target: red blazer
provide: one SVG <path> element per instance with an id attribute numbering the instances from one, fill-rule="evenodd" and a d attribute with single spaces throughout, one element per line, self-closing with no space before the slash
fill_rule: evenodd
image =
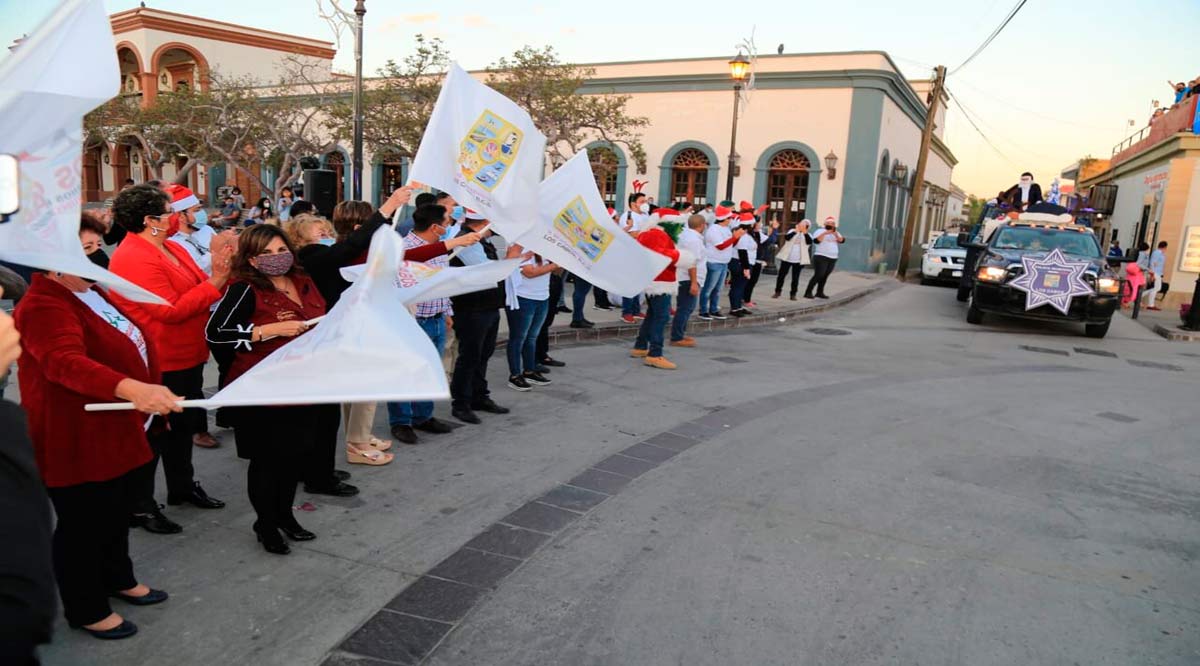
<path id="1" fill-rule="evenodd" d="M 96 314 L 67 288 L 37 273 L 27 293 L 15 310 L 15 323 L 22 336 L 22 353 L 18 361 L 21 402 L 27 413 L 36 462 L 47 487 L 60 487 L 114 479 L 152 459 L 144 428 L 147 416 L 137 411 L 109 412 L 84 412 L 85 403 L 114 401 L 116 385 L 125 378 L 151 383 L 159 382 L 154 343 L 147 337 L 149 369 L 131 340 Z M 137 323 L 127 310 L 121 312 Z"/>
<path id="2" fill-rule="evenodd" d="M 180 262 L 179 267 L 171 262 L 150 242 L 134 234 L 128 234 L 111 256 L 109 270 L 164 298 L 171 305 L 160 305 L 132 302 L 114 294 L 112 299 L 133 316 L 131 320 L 147 322 L 142 333 L 156 345 L 161 355 L 160 362 L 163 371 L 183 370 L 205 363 L 209 354 L 204 334 L 211 306 L 221 298 L 222 292 L 210 283 L 207 276 L 195 263 L 186 250 L 176 243 L 166 243 L 165 248 Z"/>

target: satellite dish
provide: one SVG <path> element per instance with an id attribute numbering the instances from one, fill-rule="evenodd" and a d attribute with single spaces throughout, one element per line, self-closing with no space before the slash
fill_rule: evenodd
<path id="1" fill-rule="evenodd" d="M 784 44 L 781 43 L 778 47 L 777 49 L 777 53 L 781 55 L 784 53 Z"/>

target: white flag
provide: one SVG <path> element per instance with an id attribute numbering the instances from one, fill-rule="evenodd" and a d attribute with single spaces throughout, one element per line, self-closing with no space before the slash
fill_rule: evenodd
<path id="1" fill-rule="evenodd" d="M 62 272 L 92 280 L 134 301 L 166 304 L 165 300 L 90 262 L 79 242 L 82 169 L 82 117 L 119 92 L 120 76 L 110 25 L 102 0 L 67 0 L 0 65 L 0 153 L 17 155 L 20 171 L 20 210 L 6 223 L 0 225 L 0 259 L 30 267 Z"/>
<path id="2" fill-rule="evenodd" d="M 394 283 L 397 288 L 397 294 L 402 303 L 409 306 L 438 298 L 447 298 L 492 288 L 520 267 L 521 259 L 509 259 L 462 267 L 451 266 L 439 267 L 417 262 L 404 261 Z M 346 281 L 355 282 L 360 279 L 365 269 L 362 264 L 340 268 L 340 274 Z"/>
<path id="3" fill-rule="evenodd" d="M 459 204 L 484 214 L 497 233 L 513 239 L 529 228 L 537 213 L 536 197 L 544 169 L 545 136 L 538 131 L 528 113 L 511 100 L 473 78 L 456 64 L 451 64 L 409 174 L 410 180 L 435 187 L 451 194 Z"/>
<path id="4" fill-rule="evenodd" d="M 533 229 L 513 241 L 543 256 L 590 283 L 618 296 L 635 297 L 670 263 L 670 259 L 644 247 L 612 221 L 597 188 L 586 150 L 581 151 L 540 184 L 538 197 L 539 209 L 538 222 Z"/>
<path id="5" fill-rule="evenodd" d="M 402 240 L 386 225 L 374 234 L 361 279 L 345 291 L 335 307 L 310 331 L 277 350 L 205 402 L 205 407 L 228 406 L 307 404 L 429 400 L 449 399 L 449 390 L 440 355 L 396 294 L 395 278 L 403 255 Z"/>

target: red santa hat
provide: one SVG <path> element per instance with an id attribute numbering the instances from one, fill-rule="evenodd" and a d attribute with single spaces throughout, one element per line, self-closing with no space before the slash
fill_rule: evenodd
<path id="1" fill-rule="evenodd" d="M 836 227 L 838 223 L 837 222 L 834 216 L 827 216 L 824 220 L 824 224 L 829 225 L 827 224 L 831 224 Z"/>
<path id="2" fill-rule="evenodd" d="M 474 221 L 485 220 L 487 219 L 484 213 L 476 211 L 469 209 L 465 209 L 464 212 L 465 219 Z"/>
<path id="3" fill-rule="evenodd" d="M 656 226 L 661 222 L 675 222 L 682 223 L 686 222 L 686 216 L 676 209 L 670 208 L 656 208 L 650 215 L 648 220 L 642 224 L 638 231 L 643 231 Z"/>
<path id="4" fill-rule="evenodd" d="M 193 191 L 185 186 L 177 184 L 168 184 L 163 188 L 164 192 L 168 194 L 171 200 L 171 207 L 174 212 L 180 212 L 201 204 L 200 200 L 196 196 Z"/>
<path id="5" fill-rule="evenodd" d="M 716 220 L 721 221 L 728 219 L 734 215 L 734 211 L 730 208 L 722 205 L 716 205 L 714 211 Z"/>
<path id="6" fill-rule="evenodd" d="M 750 227 L 756 222 L 754 212 L 742 212 L 737 214 L 737 220 L 738 226 L 743 226 Z"/>

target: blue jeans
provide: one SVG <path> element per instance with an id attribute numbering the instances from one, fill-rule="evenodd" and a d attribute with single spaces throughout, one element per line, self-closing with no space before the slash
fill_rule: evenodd
<path id="1" fill-rule="evenodd" d="M 735 258 L 729 262 L 729 269 L 731 276 L 731 286 L 729 294 L 730 306 L 731 310 L 739 310 L 743 307 L 743 303 L 745 287 L 748 281 L 743 272 L 743 268 L 739 259 Z"/>
<path id="2" fill-rule="evenodd" d="M 506 351 L 511 376 L 521 375 L 523 367 L 525 372 L 533 372 L 537 366 L 536 344 L 539 333 L 548 313 L 550 305 L 549 300 L 536 300 L 519 297 L 520 310 L 506 310 L 509 333 Z"/>
<path id="3" fill-rule="evenodd" d="M 670 341 L 677 342 L 686 338 L 686 329 L 688 320 L 697 303 L 697 297 L 691 294 L 692 280 L 686 280 L 679 283 L 676 310 L 671 329 Z"/>
<path id="4" fill-rule="evenodd" d="M 706 262 L 707 274 L 700 295 L 700 314 L 717 313 L 720 309 L 719 304 L 721 292 L 729 268 L 728 264 L 720 263 Z"/>
<path id="5" fill-rule="evenodd" d="M 640 313 L 640 306 L 641 296 L 633 298 L 628 298 L 622 297 L 622 315 L 635 315 Z"/>
<path id="6" fill-rule="evenodd" d="M 577 274 L 574 277 L 574 288 L 572 296 L 572 322 L 581 321 L 585 319 L 583 312 L 586 304 L 586 297 L 593 286 Z"/>
<path id="7" fill-rule="evenodd" d="M 390 426 L 403 425 L 417 425 L 429 420 L 433 416 L 434 402 L 424 401 L 420 402 L 387 402 L 387 408 Z M 444 350 L 446 335 L 446 326 L 444 316 L 440 315 L 432 318 L 417 318 L 416 321 L 429 337 L 440 355 Z"/>
<path id="8" fill-rule="evenodd" d="M 640 350 L 648 350 L 648 357 L 661 357 L 663 353 L 664 336 L 666 328 L 670 318 L 671 296 L 667 294 L 647 296 L 647 314 L 640 327 L 634 348 Z"/>

